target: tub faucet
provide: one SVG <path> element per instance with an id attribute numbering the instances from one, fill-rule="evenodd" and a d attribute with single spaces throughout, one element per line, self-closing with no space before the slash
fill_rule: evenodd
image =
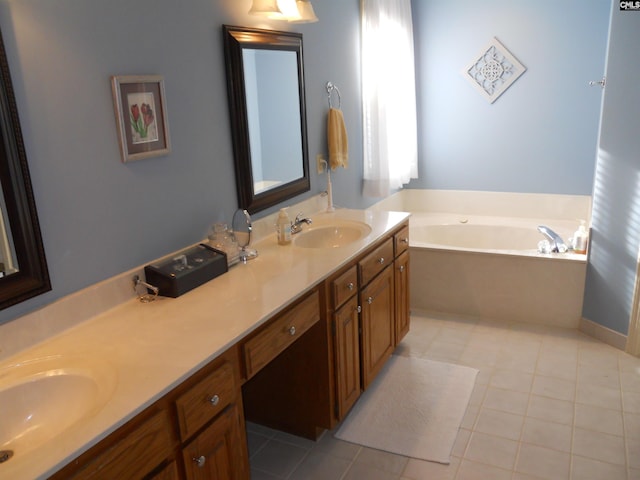
<path id="1" fill-rule="evenodd" d="M 298 233 L 303 230 L 302 229 L 302 224 L 305 223 L 309 226 L 312 222 L 312 220 L 308 218 L 303 218 L 303 214 L 302 213 L 298 213 L 291 225 L 291 233 L 294 234 Z"/>
<path id="2" fill-rule="evenodd" d="M 537 230 L 545 236 L 549 241 L 551 245 L 551 251 L 553 252 L 562 253 L 567 252 L 568 248 L 561 237 L 555 232 L 548 227 L 543 225 L 537 226 Z"/>

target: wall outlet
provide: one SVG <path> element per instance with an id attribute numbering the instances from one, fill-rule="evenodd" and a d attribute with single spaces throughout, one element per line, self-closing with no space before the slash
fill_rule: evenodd
<path id="1" fill-rule="evenodd" d="M 323 154 L 317 154 L 316 156 L 317 168 L 317 172 L 318 174 L 322 174 L 326 171 L 327 165 L 327 164 L 326 160 Z"/>

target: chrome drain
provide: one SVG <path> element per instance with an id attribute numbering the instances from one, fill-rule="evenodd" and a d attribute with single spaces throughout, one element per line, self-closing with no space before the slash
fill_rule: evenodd
<path id="1" fill-rule="evenodd" d="M 5 462 L 11 459 L 14 453 L 12 450 L 0 450 L 0 464 Z"/>

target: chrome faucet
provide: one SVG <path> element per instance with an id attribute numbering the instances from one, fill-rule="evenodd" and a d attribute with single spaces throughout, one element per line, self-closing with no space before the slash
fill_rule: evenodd
<path id="1" fill-rule="evenodd" d="M 537 230 L 541 233 L 547 238 L 551 245 L 551 252 L 563 253 L 568 251 L 568 248 L 561 237 L 555 232 L 548 227 L 543 225 L 537 226 Z"/>
<path id="2" fill-rule="evenodd" d="M 298 213 L 291 225 L 291 234 L 295 234 L 300 232 L 301 230 L 302 232 L 302 224 L 305 223 L 309 226 L 312 222 L 312 220 L 308 218 L 303 218 L 303 214 L 302 213 Z"/>

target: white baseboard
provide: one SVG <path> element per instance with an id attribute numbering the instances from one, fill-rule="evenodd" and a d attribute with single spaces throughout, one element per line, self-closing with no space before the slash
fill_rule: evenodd
<path id="1" fill-rule="evenodd" d="M 625 351 L 627 340 L 627 336 L 599 324 L 583 317 L 580 319 L 579 330 L 582 332 L 612 346 L 620 350 Z"/>

